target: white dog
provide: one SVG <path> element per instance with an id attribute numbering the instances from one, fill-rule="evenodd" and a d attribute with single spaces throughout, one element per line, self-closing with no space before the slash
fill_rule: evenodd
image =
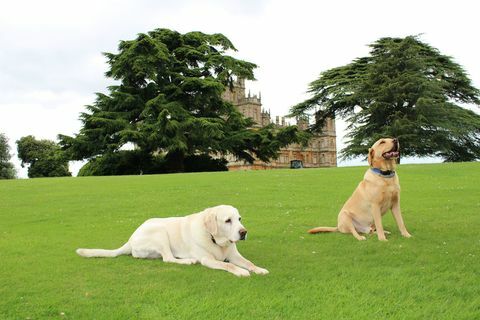
<path id="1" fill-rule="evenodd" d="M 84 257 L 113 257 L 130 254 L 136 258 L 162 258 L 164 262 L 169 262 L 183 264 L 194 264 L 198 262 L 209 268 L 225 270 L 239 276 L 250 276 L 249 271 L 258 274 L 268 274 L 268 270 L 256 266 L 240 254 L 236 247 L 236 242 L 246 238 L 247 231 L 241 223 L 241 218 L 236 208 L 226 205 L 222 205 L 205 209 L 204 211 L 183 217 L 155 218 L 147 220 L 133 233 L 128 242 L 121 247 L 113 250 L 97 249 L 77 249 L 77 254 Z"/>

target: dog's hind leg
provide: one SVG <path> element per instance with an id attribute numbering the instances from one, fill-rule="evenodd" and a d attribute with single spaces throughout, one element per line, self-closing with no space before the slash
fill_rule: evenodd
<path id="1" fill-rule="evenodd" d="M 349 212 L 343 212 L 341 217 L 339 219 L 338 230 L 343 233 L 351 233 L 357 240 L 361 241 L 366 240 L 366 236 L 361 236 L 357 231 L 354 225 L 351 216 L 347 213 Z"/>
<path id="2" fill-rule="evenodd" d="M 165 262 L 183 264 L 193 264 L 197 263 L 197 259 L 181 259 L 174 257 L 170 245 L 170 240 L 168 234 L 166 230 L 160 230 L 150 237 L 148 243 L 141 242 L 143 246 L 134 247 L 132 251 L 132 256 L 138 258 L 158 258 L 161 256 L 163 261 Z"/>

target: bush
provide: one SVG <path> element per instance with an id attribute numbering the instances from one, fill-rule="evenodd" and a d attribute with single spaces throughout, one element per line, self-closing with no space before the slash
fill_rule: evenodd
<path id="1" fill-rule="evenodd" d="M 122 151 L 106 154 L 92 159 L 79 170 L 78 176 L 99 176 L 122 175 L 133 175 L 146 174 L 161 173 L 165 172 L 163 158 L 159 156 L 151 156 L 136 150 L 131 151 Z"/>
<path id="2" fill-rule="evenodd" d="M 52 177 L 71 176 L 68 165 L 68 160 L 64 152 L 60 148 L 58 144 L 53 141 L 44 139 L 42 140 L 37 140 L 34 136 L 31 135 L 20 138 L 17 142 L 18 157 L 21 161 L 22 168 L 23 167 L 28 164 L 28 177 L 32 178 L 43 177 Z"/>
<path id="3" fill-rule="evenodd" d="M 130 150 L 128 151 L 122 151 L 106 154 L 92 159 L 79 170 L 78 176 L 99 176 L 122 175 L 157 174 L 166 173 L 170 172 L 170 165 L 164 157 L 160 155 L 151 156 L 144 153 L 139 150 Z M 224 159 L 214 159 L 207 155 L 196 155 L 185 157 L 184 162 L 185 172 L 221 171 L 228 170 L 226 166 L 227 161 Z"/>
<path id="4" fill-rule="evenodd" d="M 194 155 L 186 157 L 184 163 L 185 168 L 185 172 L 199 172 L 220 171 L 228 171 L 226 164 L 228 163 L 224 158 L 218 159 L 214 159 L 207 155 L 201 154 L 203 155 Z"/>

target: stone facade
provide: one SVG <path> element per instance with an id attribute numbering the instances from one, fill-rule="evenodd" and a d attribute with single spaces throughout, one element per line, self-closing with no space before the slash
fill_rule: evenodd
<path id="1" fill-rule="evenodd" d="M 252 164 L 241 161 L 232 156 L 227 156 L 229 170 L 255 170 L 279 168 L 290 168 L 291 161 L 300 160 L 305 168 L 334 167 L 337 165 L 336 147 L 336 132 L 334 119 L 328 119 L 322 131 L 322 133 L 311 138 L 308 146 L 303 147 L 298 144 L 292 144 L 280 150 L 278 159 L 273 159 L 268 163 L 257 160 Z M 223 93 L 223 98 L 236 106 L 241 113 L 255 121 L 254 127 L 262 127 L 271 123 L 271 116 L 269 111 L 262 109 L 261 96 L 245 94 L 245 83 L 244 79 L 237 79 L 232 91 L 228 89 Z M 280 128 L 288 125 L 283 117 L 276 116 L 275 125 Z M 300 120 L 296 122 L 300 129 L 305 130 L 308 126 L 308 122 Z"/>

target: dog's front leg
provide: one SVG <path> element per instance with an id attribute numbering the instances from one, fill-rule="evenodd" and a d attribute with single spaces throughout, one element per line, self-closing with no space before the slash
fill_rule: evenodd
<path id="1" fill-rule="evenodd" d="M 412 236 L 411 235 L 407 230 L 404 224 L 404 222 L 401 214 L 400 203 L 400 199 L 398 195 L 397 198 L 394 202 L 391 210 L 394 217 L 401 233 L 403 237 L 409 238 Z"/>
<path id="2" fill-rule="evenodd" d="M 387 241 L 383 227 L 382 220 L 381 212 L 379 207 L 374 206 L 373 208 L 372 206 L 372 213 L 374 220 L 376 230 L 378 238 L 378 240 L 383 241 Z"/>
<path id="3" fill-rule="evenodd" d="M 248 270 L 248 271 L 263 275 L 267 274 L 270 272 L 266 269 L 262 268 L 255 265 L 250 261 L 242 256 L 238 251 L 236 248 L 232 248 L 231 252 L 227 258 L 230 262 L 240 267 Z"/>
<path id="4" fill-rule="evenodd" d="M 244 276 L 248 276 L 251 274 L 246 270 L 241 268 L 232 263 L 219 261 L 211 257 L 204 257 L 200 259 L 201 264 L 209 268 L 223 270 L 227 271 L 235 275 L 240 277 Z"/>

